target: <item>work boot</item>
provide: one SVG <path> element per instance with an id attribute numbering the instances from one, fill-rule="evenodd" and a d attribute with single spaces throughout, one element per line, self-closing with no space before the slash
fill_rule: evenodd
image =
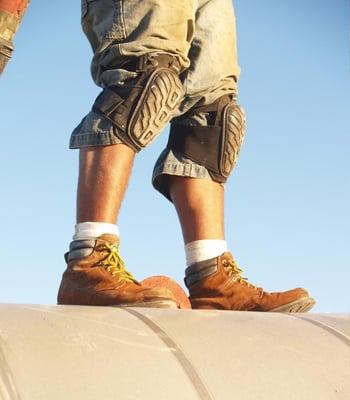
<path id="1" fill-rule="evenodd" d="M 109 306 L 124 306 L 170 308 L 177 308 L 177 304 L 169 290 L 161 288 L 147 288 L 142 286 L 126 269 L 118 251 L 118 240 L 116 236 L 105 234 L 96 239 L 86 240 L 76 240 L 70 243 L 70 250 L 65 256 L 67 264 L 67 268 L 63 275 L 58 294 L 58 304 Z"/>
<path id="2" fill-rule="evenodd" d="M 193 309 L 210 309 L 251 311 L 298 312 L 305 312 L 311 309 L 315 303 L 306 290 L 299 288 L 283 292 L 268 293 L 248 282 L 247 279 L 241 276 L 242 270 L 237 266 L 230 253 L 225 253 L 220 256 L 212 259 L 196 263 L 186 269 L 186 274 L 185 283 L 189 290 L 189 298 Z"/>

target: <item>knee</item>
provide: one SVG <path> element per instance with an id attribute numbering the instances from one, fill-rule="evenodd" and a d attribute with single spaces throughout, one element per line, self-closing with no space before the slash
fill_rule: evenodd
<path id="1" fill-rule="evenodd" d="M 126 82 L 121 86 L 111 86 L 103 90 L 94 103 L 93 110 L 99 113 L 112 122 L 116 129 L 116 134 L 121 141 L 137 152 L 151 143 L 159 134 L 168 121 L 172 118 L 180 104 L 183 94 L 182 84 L 179 78 L 180 66 L 176 58 L 170 55 L 156 55 L 148 54 L 130 62 L 128 67 L 134 70 L 137 74 L 136 78 Z"/>
<path id="2" fill-rule="evenodd" d="M 221 183 L 225 182 L 231 173 L 237 161 L 244 137 L 245 129 L 245 115 L 243 109 L 239 106 L 231 95 L 224 95 L 210 105 L 195 107 L 185 114 L 175 119 L 172 124 L 168 144 L 168 148 L 176 152 L 205 167 L 214 181 Z M 184 124 L 184 120 L 190 117 L 196 126 Z M 205 124 L 200 124 L 195 122 L 205 118 Z"/>

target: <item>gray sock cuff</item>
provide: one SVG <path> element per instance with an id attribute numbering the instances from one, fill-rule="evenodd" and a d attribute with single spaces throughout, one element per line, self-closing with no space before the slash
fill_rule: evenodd
<path id="1" fill-rule="evenodd" d="M 217 257 L 211 259 L 199 262 L 192 265 L 185 269 L 185 283 L 188 288 L 200 280 L 213 274 L 218 271 L 217 261 Z"/>
<path id="2" fill-rule="evenodd" d="M 85 239 L 83 240 L 75 240 L 70 243 L 69 250 L 72 251 L 78 249 L 86 248 L 90 248 L 95 246 L 96 240 L 94 239 Z"/>
<path id="3" fill-rule="evenodd" d="M 85 257 L 91 255 L 95 246 L 97 240 L 91 239 L 88 240 L 75 240 L 70 243 L 69 250 L 70 251 L 65 254 L 65 258 L 66 262 L 69 262 L 76 259 Z"/>

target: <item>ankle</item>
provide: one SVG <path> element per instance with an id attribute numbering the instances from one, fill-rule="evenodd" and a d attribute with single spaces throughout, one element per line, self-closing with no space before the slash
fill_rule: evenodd
<path id="1" fill-rule="evenodd" d="M 119 230 L 117 225 L 108 223 L 100 222 L 85 222 L 81 223 L 77 223 L 75 226 L 75 233 L 72 240 L 79 240 L 92 239 L 97 238 L 104 234 L 109 234 L 114 235 L 119 237 Z"/>
<path id="2" fill-rule="evenodd" d="M 227 251 L 227 241 L 220 239 L 207 239 L 205 240 L 201 240 L 193 241 L 185 245 L 186 263 L 187 266 L 190 266 L 196 263 L 214 258 L 219 256 Z"/>

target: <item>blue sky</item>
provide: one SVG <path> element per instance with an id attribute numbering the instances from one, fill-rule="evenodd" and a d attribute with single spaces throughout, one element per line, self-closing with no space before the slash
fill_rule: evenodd
<path id="1" fill-rule="evenodd" d="M 239 59 L 242 70 L 239 100 L 247 112 L 248 130 L 238 165 L 227 186 L 226 207 L 227 239 L 231 250 L 251 281 L 269 290 L 282 290 L 299 286 L 305 286 L 317 300 L 316 312 L 350 312 L 349 269 L 350 264 L 349 205 L 350 89 L 349 2 L 345 0 L 248 0 L 238 0 L 234 3 L 237 15 Z M 93 83 L 89 74 L 91 50 L 80 28 L 80 2 L 68 0 L 57 2 L 33 0 L 16 38 L 16 51 L 0 82 L 1 138 L 0 176 L 1 186 L 0 206 L 2 211 L 0 238 L 1 271 L 0 286 L 0 302 L 54 304 L 61 275 L 65 267 L 63 255 L 72 236 L 75 217 L 75 188 L 77 177 L 78 153 L 67 149 L 70 132 L 89 109 L 99 90 Z M 122 236 L 122 253 L 128 267 L 138 279 L 155 274 L 165 274 L 183 282 L 184 258 L 181 231 L 172 206 L 150 187 L 153 162 L 167 141 L 167 128 L 161 137 L 138 157 L 119 223 Z"/>

